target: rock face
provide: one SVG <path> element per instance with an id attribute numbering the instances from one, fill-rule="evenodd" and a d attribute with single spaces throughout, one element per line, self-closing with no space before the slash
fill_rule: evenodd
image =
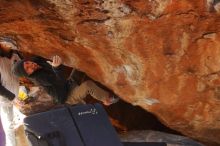
<path id="1" fill-rule="evenodd" d="M 157 131 L 147 130 L 143 130 L 139 131 L 130 131 L 130 132 L 119 135 L 122 142 L 163 142 L 167 144 L 167 146 L 203 146 L 203 144 L 201 144 L 186 137 L 172 134 L 165 133 Z"/>
<path id="2" fill-rule="evenodd" d="M 220 144 L 220 42 L 220 5 L 219 0 L 205 0 L 201 1 L 195 0 L 134 0 L 65 0 L 61 1 L 57 0 L 0 0 L 0 36 L 5 37 L 10 37 L 16 41 L 20 50 L 49 58 L 58 53 L 63 59 L 65 64 L 79 69 L 85 72 L 92 78 L 105 85 L 111 89 L 124 100 L 133 104 L 139 106 L 156 115 L 163 123 L 172 128 L 179 131 L 188 136 L 199 140 L 205 142 L 216 144 Z"/>

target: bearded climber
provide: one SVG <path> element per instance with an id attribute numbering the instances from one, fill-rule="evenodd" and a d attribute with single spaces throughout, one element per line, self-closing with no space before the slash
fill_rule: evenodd
<path id="1" fill-rule="evenodd" d="M 93 81 L 89 80 L 86 81 L 77 86 L 77 84 L 73 79 L 67 80 L 64 77 L 62 70 L 63 67 L 61 58 L 58 56 L 54 56 L 51 62 L 43 58 L 39 57 L 34 57 L 29 59 L 25 59 L 17 62 L 14 66 L 13 70 L 15 74 L 19 77 L 25 77 L 27 78 L 37 85 L 42 86 L 48 93 L 50 96 L 54 97 L 54 101 L 57 103 L 64 103 L 67 101 L 69 102 L 66 102 L 72 104 L 71 100 L 79 101 L 82 100 L 89 94 L 96 99 L 101 101 L 106 105 L 110 105 L 118 101 L 118 98 L 114 98 L 112 94 L 97 86 Z"/>

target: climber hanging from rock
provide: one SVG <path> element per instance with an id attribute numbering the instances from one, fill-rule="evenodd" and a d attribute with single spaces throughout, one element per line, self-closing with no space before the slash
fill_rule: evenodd
<path id="1" fill-rule="evenodd" d="M 49 95 L 53 97 L 55 103 L 61 103 L 75 104 L 81 101 L 89 94 L 96 99 L 102 101 L 104 105 L 110 105 L 118 101 L 118 98 L 116 98 L 109 92 L 97 86 L 93 81 L 89 80 L 85 81 L 79 85 L 75 82 L 75 81 L 71 76 L 69 79 L 65 79 L 62 71 L 64 66 L 60 64 L 62 64 L 62 59 L 58 56 L 54 56 L 52 60 L 52 62 L 43 58 L 39 57 L 33 57 L 29 59 L 24 59 L 18 62 L 14 65 L 13 70 L 14 74 L 18 76 L 19 77 L 23 77 L 27 78 L 32 81 L 35 85 L 43 87 Z"/>

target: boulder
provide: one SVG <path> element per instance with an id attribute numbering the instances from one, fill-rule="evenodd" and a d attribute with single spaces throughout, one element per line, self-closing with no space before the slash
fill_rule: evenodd
<path id="1" fill-rule="evenodd" d="M 0 5 L 0 37 L 9 37 L 17 42 L 18 47 L 21 51 L 50 58 L 54 55 L 60 55 L 66 65 L 76 68 L 84 72 L 93 79 L 103 84 L 112 90 L 125 101 L 130 103 L 135 106 L 139 106 L 155 115 L 165 124 L 169 127 L 178 131 L 189 137 L 205 142 L 220 144 L 220 41 L 220 5 L 219 0 L 205 0 L 201 1 L 195 0 L 134 0 L 66 0 L 62 1 L 56 0 L 13 0 L 9 1 L 5 0 L 1 0 Z"/>

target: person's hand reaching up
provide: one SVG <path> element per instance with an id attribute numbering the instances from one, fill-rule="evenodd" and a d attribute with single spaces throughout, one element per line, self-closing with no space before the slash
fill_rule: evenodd
<path id="1" fill-rule="evenodd" d="M 62 59 L 57 55 L 55 55 L 54 57 L 53 55 L 52 62 L 51 61 L 47 61 L 47 63 L 49 63 L 52 67 L 56 67 L 55 68 L 60 66 L 62 63 Z"/>

